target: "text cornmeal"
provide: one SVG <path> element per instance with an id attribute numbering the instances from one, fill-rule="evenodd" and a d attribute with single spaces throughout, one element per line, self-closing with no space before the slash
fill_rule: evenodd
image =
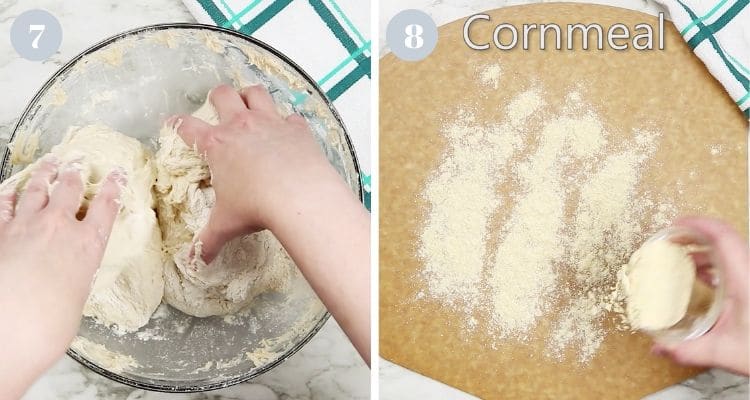
<path id="1" fill-rule="evenodd" d="M 636 24 L 631 28 L 621 23 L 616 23 L 606 28 L 596 23 L 585 24 L 581 23 L 568 24 L 563 28 L 554 23 L 541 24 L 531 23 L 521 25 L 520 29 L 509 23 L 500 23 L 494 27 L 491 38 L 479 38 L 471 34 L 473 26 L 478 24 L 491 23 L 491 17 L 486 14 L 476 14 L 466 20 L 463 27 L 463 35 L 464 41 L 471 49 L 480 50 L 490 49 L 491 45 L 500 50 L 510 50 L 516 48 L 519 43 L 519 35 L 522 48 L 528 51 L 532 35 L 538 34 L 538 44 L 540 50 L 546 50 L 548 46 L 558 50 L 563 50 L 562 39 L 565 38 L 566 50 L 573 50 L 577 39 L 581 43 L 580 49 L 589 50 L 589 40 L 592 32 L 596 41 L 596 49 L 603 50 L 605 41 L 610 48 L 616 50 L 626 50 L 630 45 L 637 50 L 654 50 L 654 28 L 647 22 Z M 658 40 L 658 50 L 664 50 L 664 14 L 659 12 L 656 33 Z"/>

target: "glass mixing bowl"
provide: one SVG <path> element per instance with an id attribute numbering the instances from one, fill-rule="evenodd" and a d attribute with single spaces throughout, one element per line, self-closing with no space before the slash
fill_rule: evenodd
<path id="1" fill-rule="evenodd" d="M 339 115 L 314 81 L 290 60 L 266 44 L 233 31 L 199 24 L 164 24 L 140 28 L 117 35 L 93 46 L 62 67 L 36 94 L 20 118 L 11 138 L 39 133 L 38 157 L 60 141 L 69 126 L 102 123 L 136 138 L 153 150 L 163 121 L 172 114 L 193 112 L 201 105 L 210 89 L 222 83 L 238 86 L 261 84 L 268 88 L 281 109 L 303 115 L 329 160 L 355 193 L 362 199 L 359 170 L 355 153 Z M 193 392 L 221 388 L 253 378 L 278 365 L 297 351 L 322 327 L 329 315 L 298 270 L 285 291 L 264 293 L 247 309 L 228 317 L 195 318 L 162 304 L 146 326 L 134 333 L 120 334 L 85 317 L 68 354 L 87 367 L 111 379 L 140 388 L 171 392 Z M 10 164 L 10 153 L 6 148 L 0 170 L 0 182 L 23 167 Z"/>
<path id="2" fill-rule="evenodd" d="M 684 317 L 674 325 L 666 329 L 645 332 L 659 342 L 672 343 L 699 337 L 709 331 L 717 321 L 720 314 L 724 296 L 725 284 L 722 278 L 722 271 L 719 258 L 709 240 L 697 231 L 683 227 L 670 227 L 661 230 L 649 238 L 647 242 L 662 240 L 666 240 L 683 247 L 693 259 L 696 270 L 696 278 L 693 285 L 687 310 Z"/>

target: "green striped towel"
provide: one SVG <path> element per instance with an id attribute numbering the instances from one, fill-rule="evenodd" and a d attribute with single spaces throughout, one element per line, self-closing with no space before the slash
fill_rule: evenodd
<path id="1" fill-rule="evenodd" d="M 365 205 L 370 209 L 370 81 L 371 69 L 370 12 L 369 1 L 340 0 L 181 0 L 198 22 L 232 29 L 257 38 L 285 54 L 314 78 L 335 106 L 346 125 L 359 159 L 365 191 Z"/>
<path id="2" fill-rule="evenodd" d="M 690 47 L 704 63 L 708 69 L 725 88 L 749 120 L 750 118 L 750 6 L 750 0 L 657 0 L 668 8 L 673 21 Z"/>

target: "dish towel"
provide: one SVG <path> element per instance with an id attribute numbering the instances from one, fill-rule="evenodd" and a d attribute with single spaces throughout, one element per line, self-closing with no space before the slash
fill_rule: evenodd
<path id="1" fill-rule="evenodd" d="M 689 46 L 725 88 L 743 112 L 746 118 L 750 119 L 750 0 L 656 0 L 667 7 L 674 23 Z"/>
<path id="2" fill-rule="evenodd" d="M 345 124 L 354 146 L 360 164 L 365 206 L 370 209 L 371 188 L 370 183 L 370 81 L 371 69 L 370 12 L 369 1 L 345 0 L 181 0 L 198 22 L 236 30 L 265 42 L 290 58 L 314 79 L 334 104 Z"/>

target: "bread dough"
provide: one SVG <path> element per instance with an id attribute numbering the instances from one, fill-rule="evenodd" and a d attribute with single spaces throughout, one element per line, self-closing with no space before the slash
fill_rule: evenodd
<path id="1" fill-rule="evenodd" d="M 229 314 L 246 306 L 258 295 L 273 288 L 280 288 L 294 271 L 294 266 L 281 245 L 270 232 L 264 231 L 235 239 L 226 244 L 212 263 L 206 266 L 199 257 L 190 259 L 189 255 L 193 242 L 202 228 L 206 225 L 215 202 L 215 195 L 210 183 L 210 172 L 207 165 L 194 148 L 186 145 L 171 126 L 166 126 L 160 131 L 159 148 L 156 154 L 157 174 L 156 190 L 159 221 L 163 235 L 165 263 L 164 267 L 165 287 L 164 299 L 167 303 L 188 314 L 200 317 Z M 211 103 L 207 102 L 192 115 L 213 125 L 218 124 L 218 117 Z M 200 242 L 197 247 L 199 254 Z"/>
<path id="2" fill-rule="evenodd" d="M 80 161 L 85 188 L 84 210 L 97 191 L 102 179 L 113 169 L 120 167 L 127 173 L 128 181 L 121 194 L 121 208 L 113 227 L 101 266 L 96 275 L 91 292 L 83 313 L 108 326 L 116 325 L 117 330 L 128 332 L 137 330 L 146 324 L 162 300 L 188 314 L 200 317 L 228 314 L 245 307 L 258 295 L 271 289 L 281 289 L 295 272 L 295 266 L 280 244 L 270 232 L 264 231 L 235 239 L 226 244 L 213 262 L 209 265 L 188 256 L 197 235 L 206 224 L 215 201 L 208 166 L 194 148 L 187 146 L 171 127 L 164 127 L 160 133 L 160 146 L 155 158 L 136 140 L 102 125 L 93 125 L 80 128 L 72 127 L 61 143 L 52 148 L 51 153 L 64 162 Z M 36 161 L 4 182 L 0 187 L 14 185 L 21 192 L 30 173 L 40 161 Z M 218 122 L 216 111 L 207 103 L 193 115 L 213 124 Z"/>
<path id="3" fill-rule="evenodd" d="M 665 240 L 655 240 L 647 242 L 632 255 L 622 274 L 621 282 L 626 298 L 626 309 L 628 321 L 633 328 L 651 331 L 669 328 L 681 320 L 685 315 L 690 301 L 693 285 L 695 281 L 696 269 L 694 262 L 684 247 Z"/>
<path id="4" fill-rule="evenodd" d="M 79 164 L 85 188 L 82 209 L 86 209 L 90 201 L 96 194 L 102 181 L 111 170 L 121 168 L 127 173 L 128 181 L 121 191 L 121 207 L 113 226 L 101 265 L 95 276 L 91 293 L 84 309 L 84 315 L 91 316 L 105 325 L 116 325 L 120 330 L 131 331 L 145 325 L 161 301 L 164 284 L 162 272 L 161 235 L 153 208 L 152 188 L 155 180 L 155 170 L 149 153 L 138 141 L 103 125 L 93 125 L 84 127 L 72 127 L 60 143 L 49 151 L 64 163 L 75 162 Z M 16 191 L 22 192 L 30 174 L 41 161 L 36 161 L 4 182 L 2 186 L 15 185 Z"/>

